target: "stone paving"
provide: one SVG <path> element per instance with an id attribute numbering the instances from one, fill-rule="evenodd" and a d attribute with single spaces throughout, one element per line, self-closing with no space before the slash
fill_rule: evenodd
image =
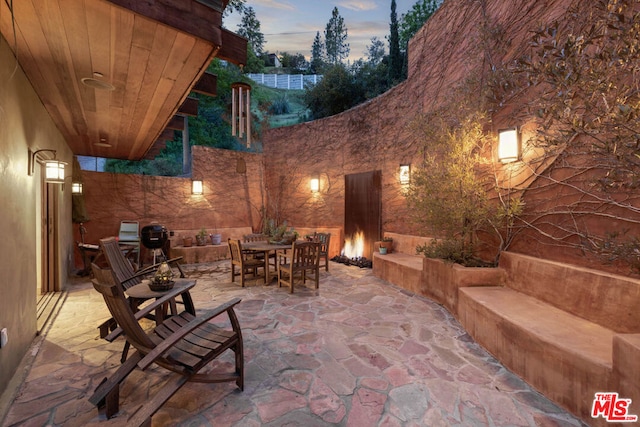
<path id="1" fill-rule="evenodd" d="M 299 286 L 293 295 L 276 285 L 252 284 L 244 288 L 230 282 L 228 261 L 188 266 L 189 275 L 198 279 L 193 295 L 197 309 L 211 308 L 232 297 L 242 297 L 242 303 L 236 307 L 245 345 L 245 391 L 239 391 L 234 383 L 216 384 L 186 384 L 153 416 L 153 426 L 388 426 L 584 426 L 581 422 L 542 396 L 506 369 L 471 339 L 455 319 L 442 307 L 427 299 L 410 294 L 373 276 L 372 271 L 331 263 L 329 273 L 322 272 L 320 290 Z M 72 284 L 64 305 L 46 335 L 32 351 L 38 351 L 30 370 L 7 414 L 2 426 L 122 426 L 139 405 L 163 385 L 163 370 L 156 368 L 133 372 L 122 385 L 120 393 L 120 413 L 108 421 L 86 400 L 98 383 L 118 366 L 123 344 L 122 337 L 111 344 L 99 338 L 96 326 L 109 316 L 105 304 L 86 279 Z M 233 353 L 216 363 L 231 366 Z"/>

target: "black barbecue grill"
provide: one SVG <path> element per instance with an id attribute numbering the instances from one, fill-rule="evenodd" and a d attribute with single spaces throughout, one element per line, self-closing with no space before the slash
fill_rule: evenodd
<path id="1" fill-rule="evenodd" d="M 153 251 L 153 263 L 156 264 L 156 258 L 161 255 L 165 261 L 166 257 L 162 250 L 168 239 L 168 231 L 162 224 L 151 224 L 142 228 L 141 233 L 141 243 L 148 249 Z"/>

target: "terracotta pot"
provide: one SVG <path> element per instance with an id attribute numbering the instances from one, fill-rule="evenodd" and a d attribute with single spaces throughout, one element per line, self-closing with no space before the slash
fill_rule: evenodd
<path id="1" fill-rule="evenodd" d="M 183 240 L 183 246 L 186 247 L 191 247 L 193 242 L 193 238 L 191 237 L 184 237 Z"/>

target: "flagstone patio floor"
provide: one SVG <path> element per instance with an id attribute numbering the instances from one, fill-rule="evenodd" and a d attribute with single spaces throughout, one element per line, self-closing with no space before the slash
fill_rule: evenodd
<path id="1" fill-rule="evenodd" d="M 254 283 L 244 288 L 230 281 L 229 261 L 186 266 L 189 276 L 197 278 L 197 285 L 192 292 L 197 309 L 211 308 L 232 297 L 243 298 L 236 309 L 243 333 L 245 354 L 245 389 L 241 392 L 234 384 L 186 384 L 153 417 L 153 426 L 389 426 L 584 426 L 580 421 L 548 400 L 506 369 L 474 341 L 446 309 L 430 300 L 409 293 L 375 277 L 370 270 L 331 263 L 329 272 L 322 272 L 320 290 L 298 286 L 293 294 L 275 284 Z M 29 369 L 3 422 L 3 426 L 124 426 L 128 416 L 163 384 L 163 370 L 156 368 L 134 372 L 123 383 L 120 393 L 120 413 L 108 421 L 87 399 L 100 381 L 118 366 L 124 338 L 109 343 L 99 338 L 97 326 L 109 316 L 105 304 L 86 278 L 74 281 L 58 314 L 44 335 L 34 341 Z M 223 363 L 232 362 L 232 353 L 228 353 Z"/>

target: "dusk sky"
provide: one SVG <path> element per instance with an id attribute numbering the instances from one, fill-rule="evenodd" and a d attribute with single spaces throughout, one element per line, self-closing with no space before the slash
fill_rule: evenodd
<path id="1" fill-rule="evenodd" d="M 247 0 L 246 5 L 253 7 L 265 38 L 264 50 L 273 53 L 301 53 L 309 61 L 313 42 L 317 31 L 324 38 L 324 30 L 332 15 L 333 8 L 337 7 L 347 29 L 347 42 L 350 46 L 350 60 L 365 58 L 366 47 L 371 44 L 371 38 L 376 36 L 385 43 L 385 49 L 388 53 L 388 45 L 385 37 L 389 34 L 390 8 L 391 0 L 343 0 L 333 1 L 311 0 Z M 398 17 L 410 10 L 417 0 L 396 0 L 396 10 Z M 241 17 L 235 12 L 222 19 L 225 27 L 235 32 Z"/>

